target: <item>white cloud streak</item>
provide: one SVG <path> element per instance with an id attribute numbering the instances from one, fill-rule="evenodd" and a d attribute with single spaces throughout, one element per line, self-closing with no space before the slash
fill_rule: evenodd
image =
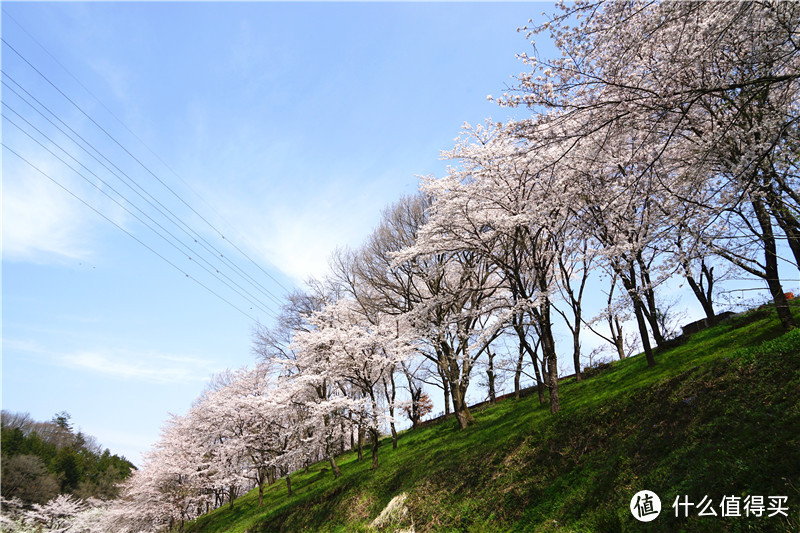
<path id="1" fill-rule="evenodd" d="M 67 368 L 99 374 L 127 381 L 150 383 L 160 385 L 167 384 L 172 385 L 192 383 L 204 383 L 213 374 L 221 370 L 216 363 L 200 357 L 178 354 L 168 354 L 149 351 L 138 351 L 123 349 L 82 350 L 64 353 L 53 352 L 32 341 L 3 340 L 4 352 L 17 351 L 31 353 L 50 358 L 55 364 Z"/>
<path id="2" fill-rule="evenodd" d="M 216 370 L 210 362 L 198 358 L 152 353 L 129 353 L 94 351 L 82 351 L 59 356 L 61 363 L 66 366 L 98 373 L 127 380 L 148 382 L 158 384 L 172 384 L 196 382 L 203 382 Z"/>
<path id="3" fill-rule="evenodd" d="M 86 259 L 92 255 L 87 237 L 86 208 L 25 163 L 8 153 L 4 158 L 3 210 L 3 257 L 8 260 L 42 263 L 55 260 L 74 259 Z M 41 168 L 45 172 L 50 172 L 49 168 Z"/>
<path id="4" fill-rule="evenodd" d="M 325 184 L 312 190 L 306 183 L 296 190 L 283 190 L 266 199 L 262 205 L 253 202 L 253 195 L 245 189 L 204 190 L 202 195 L 213 197 L 218 212 L 226 222 L 223 226 L 236 228 L 232 236 L 257 258 L 275 267 L 298 283 L 304 282 L 311 276 L 319 278 L 327 272 L 329 257 L 335 248 L 347 245 L 356 246 L 370 233 L 379 220 L 379 213 L 388 201 L 387 193 L 377 180 L 365 187 L 342 180 L 331 180 Z"/>

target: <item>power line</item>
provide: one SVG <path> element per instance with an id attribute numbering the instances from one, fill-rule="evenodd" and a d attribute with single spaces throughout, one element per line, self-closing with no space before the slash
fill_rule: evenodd
<path id="1" fill-rule="evenodd" d="M 230 260 L 183 221 L 167 207 L 147 191 L 92 144 L 67 124 L 48 107 L 31 94 L 11 76 L 0 69 L 2 74 L 70 131 L 72 135 L 63 129 L 12 87 L 3 79 L 2 84 L 79 147 L 87 154 L 168 220 L 174 224 L 184 233 L 192 239 L 214 257 L 219 256 L 224 263 L 239 271 L 241 276 L 257 289 L 279 305 L 283 304 L 280 300 L 260 283 Z M 75 140 L 75 136 L 90 148 L 127 179 L 127 181 L 101 161 L 85 147 Z M 41 131 L 26 120 L 26 122 L 46 137 Z M 131 203 L 123 194 L 117 193 Z M 55 142 L 48 138 L 49 141 L 58 146 Z M 21 117 L 13 108 L 14 113 Z M 63 148 L 59 146 L 61 150 L 67 153 Z M 151 199 L 145 198 L 145 194 Z"/>
<path id="2" fill-rule="evenodd" d="M 39 41 L 17 20 L 4 9 L 1 11 L 7 16 L 35 43 L 57 64 L 66 72 L 90 95 L 121 125 L 132 135 L 160 162 L 218 217 L 224 221 L 231 229 L 233 225 L 218 213 L 211 204 L 195 191 L 193 187 L 182 177 L 153 150 L 121 119 L 98 97 L 85 85 Z M 233 247 L 254 265 L 283 289 L 287 292 L 291 291 L 281 283 L 281 282 L 262 267 L 232 241 L 226 239 Z"/>
<path id="3" fill-rule="evenodd" d="M 99 191 L 178 251 L 185 254 L 190 261 L 194 258 L 185 251 L 181 250 L 178 246 L 163 235 L 96 184 L 31 135 L 5 114 L 4 118 L 32 140 Z M 107 187 L 126 201 L 134 208 L 151 221 L 179 244 L 188 249 L 188 247 L 173 234 L 140 208 L 134 204 L 112 186 L 74 157 L 19 114 L 4 101 L 3 105 L 13 112 L 46 139 L 57 147 L 79 165 L 85 169 Z M 247 295 L 234 288 L 224 280 L 220 280 L 224 284 L 251 303 L 272 317 L 277 318 L 275 314 L 269 310 L 265 304 L 257 300 L 253 300 Z M 204 258 L 201 259 L 219 274 L 224 277 L 243 291 L 247 292 L 243 287 L 221 272 Z M 213 272 L 204 266 L 198 265 L 213 276 Z"/>
<path id="4" fill-rule="evenodd" d="M 244 277 L 250 278 L 254 284 L 280 305 L 280 301 L 276 296 L 230 260 L 197 232 L 181 221 L 179 217 L 151 195 L 104 155 L 70 127 L 51 110 L 17 82 L 14 78 L 4 71 L 1 72 L 35 101 L 69 129 L 75 135 L 79 138 L 124 175 L 141 190 L 151 198 L 194 234 L 195 242 L 202 242 L 214 249 L 217 254 L 233 268 L 240 271 Z M 26 59 L 14 50 L 30 66 L 85 116 L 121 148 L 143 168 L 153 176 L 175 196 L 197 214 L 197 212 L 174 191 L 110 134 L 52 82 L 48 79 Z M 224 239 L 226 238 L 205 219 L 199 213 L 198 216 Z M 13 91 L 30 105 L 35 109 L 31 104 L 17 93 Z M 9 46 L 7 42 L 2 40 Z"/>
<path id="5" fill-rule="evenodd" d="M 118 224 L 53 178 L 3 142 L 0 143 L 3 147 L 10 152 L 72 196 L 78 200 L 107 221 L 128 235 L 151 252 L 157 256 L 184 275 L 198 284 L 212 294 L 232 307 L 251 320 L 256 321 L 256 319 L 204 284 L 186 272 L 164 256 Z"/>
<path id="6" fill-rule="evenodd" d="M 271 279 L 286 291 L 291 292 L 234 243 L 226 238 L 223 233 L 219 230 L 189 204 L 168 185 L 118 141 L 104 128 L 99 124 L 75 102 L 60 89 L 25 57 L 4 39 L 0 37 L 0 41 L 5 44 L 32 69 L 66 99 L 98 128 L 157 180 L 179 200 L 204 222 L 224 240 L 228 242 L 239 252 Z M 192 188 L 135 134 L 121 120 L 111 113 L 115 118 L 145 146 L 148 150 L 183 182 L 196 196 L 200 197 Z M 92 92 L 86 90 L 105 107 L 107 108 Z M 74 79 L 74 75 L 61 65 Z M 43 45 L 36 43 L 44 49 Z M 15 21 L 20 26 L 19 22 Z"/>
<path id="7" fill-rule="evenodd" d="M 255 288 L 279 305 L 283 303 L 273 293 L 230 259 L 184 222 L 168 208 L 144 189 L 94 146 L 61 119 L 47 106 L 40 101 L 8 74 L 3 72 L 4 76 L 12 82 L 34 101 L 68 129 L 74 136 L 78 138 L 123 175 L 135 186 L 159 205 L 161 209 L 145 198 L 120 176 L 113 171 L 49 118 L 38 109 L 32 103 L 3 81 L 4 85 L 83 150 L 154 208 L 163 216 L 172 222 L 204 249 L 230 267 Z M 196 214 L 224 239 L 223 235 L 152 171 L 147 167 L 96 121 L 15 49 L 8 42 L 3 39 L 4 43 L 23 59 L 26 63 L 52 86 L 96 126 L 110 138 L 141 166 L 151 174 L 177 198 Z M 216 271 L 230 280 L 231 278 L 220 271 L 217 267 L 213 267 Z M 229 241 L 233 247 L 239 249 L 233 242 Z M 259 265 L 250 259 L 255 264 L 263 271 Z M 125 198 L 120 192 L 116 193 Z M 240 249 L 239 252 L 246 256 Z"/>

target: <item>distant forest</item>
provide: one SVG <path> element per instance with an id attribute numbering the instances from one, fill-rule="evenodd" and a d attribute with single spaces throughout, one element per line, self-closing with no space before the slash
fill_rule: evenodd
<path id="1" fill-rule="evenodd" d="M 93 497 L 105 500 L 117 497 L 119 483 L 127 478 L 136 467 L 124 457 L 112 455 L 108 448 L 102 449 L 96 439 L 79 431 L 75 432 L 70 422 L 70 415 L 65 412 L 57 413 L 49 422 L 39 422 L 32 419 L 29 414 L 13 413 L 3 410 L 1 415 L 2 423 L 2 496 L 7 499 L 17 498 L 26 503 L 45 503 L 60 494 L 70 494 L 82 499 Z"/>

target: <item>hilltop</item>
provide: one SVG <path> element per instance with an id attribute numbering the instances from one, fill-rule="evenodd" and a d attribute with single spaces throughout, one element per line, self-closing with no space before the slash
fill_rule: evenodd
<path id="1" fill-rule="evenodd" d="M 69 414 L 65 412 L 57 413 L 50 422 L 36 422 L 26 413 L 22 414 L 2 411 L 1 435 L 2 461 L 2 497 L 9 499 L 15 498 L 27 505 L 36 503 L 43 504 L 61 494 L 68 494 L 83 499 L 93 498 L 112 499 L 118 496 L 120 483 L 129 477 L 135 466 L 127 459 L 102 448 L 94 437 L 72 428 Z"/>
<path id="2" fill-rule="evenodd" d="M 773 311 L 761 307 L 691 336 L 679 345 L 657 354 L 657 365 L 649 369 L 642 355 L 619 361 L 579 383 L 567 378 L 562 386 L 562 411 L 554 415 L 533 395 L 517 400 L 511 398 L 477 412 L 475 424 L 459 432 L 452 420 L 402 433 L 396 451 L 388 438 L 381 444 L 379 469 L 372 471 L 368 459 L 358 462 L 354 451 L 338 458 L 343 475 L 336 481 L 324 462 L 292 475 L 293 496 L 287 498 L 286 484 L 277 481 L 266 490 L 263 507 L 257 507 L 257 490 L 186 525 L 185 532 L 372 531 L 370 524 L 394 497 L 405 493 L 408 516 L 386 531 L 412 527 L 417 531 L 783 531 L 800 529 L 800 330 L 783 333 Z M 659 494 L 663 507 L 660 517 L 648 524 L 638 523 L 628 510 L 633 495 L 644 488 Z M 761 517 L 746 516 L 754 497 L 762 496 L 768 508 L 771 496 L 786 496 L 787 516 L 766 508 Z M 687 517 L 676 518 L 673 504 L 676 498 L 698 504 L 707 496 L 717 516 L 699 517 L 700 508 L 690 507 Z M 741 517 L 721 516 L 723 497 L 737 504 Z"/>

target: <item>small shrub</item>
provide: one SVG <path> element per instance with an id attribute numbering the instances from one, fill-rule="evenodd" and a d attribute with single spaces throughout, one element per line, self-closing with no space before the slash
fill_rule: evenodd
<path id="1" fill-rule="evenodd" d="M 610 368 L 611 364 L 607 362 L 599 362 L 584 368 L 582 372 L 582 377 L 587 378 L 593 377 L 606 370 Z"/>

